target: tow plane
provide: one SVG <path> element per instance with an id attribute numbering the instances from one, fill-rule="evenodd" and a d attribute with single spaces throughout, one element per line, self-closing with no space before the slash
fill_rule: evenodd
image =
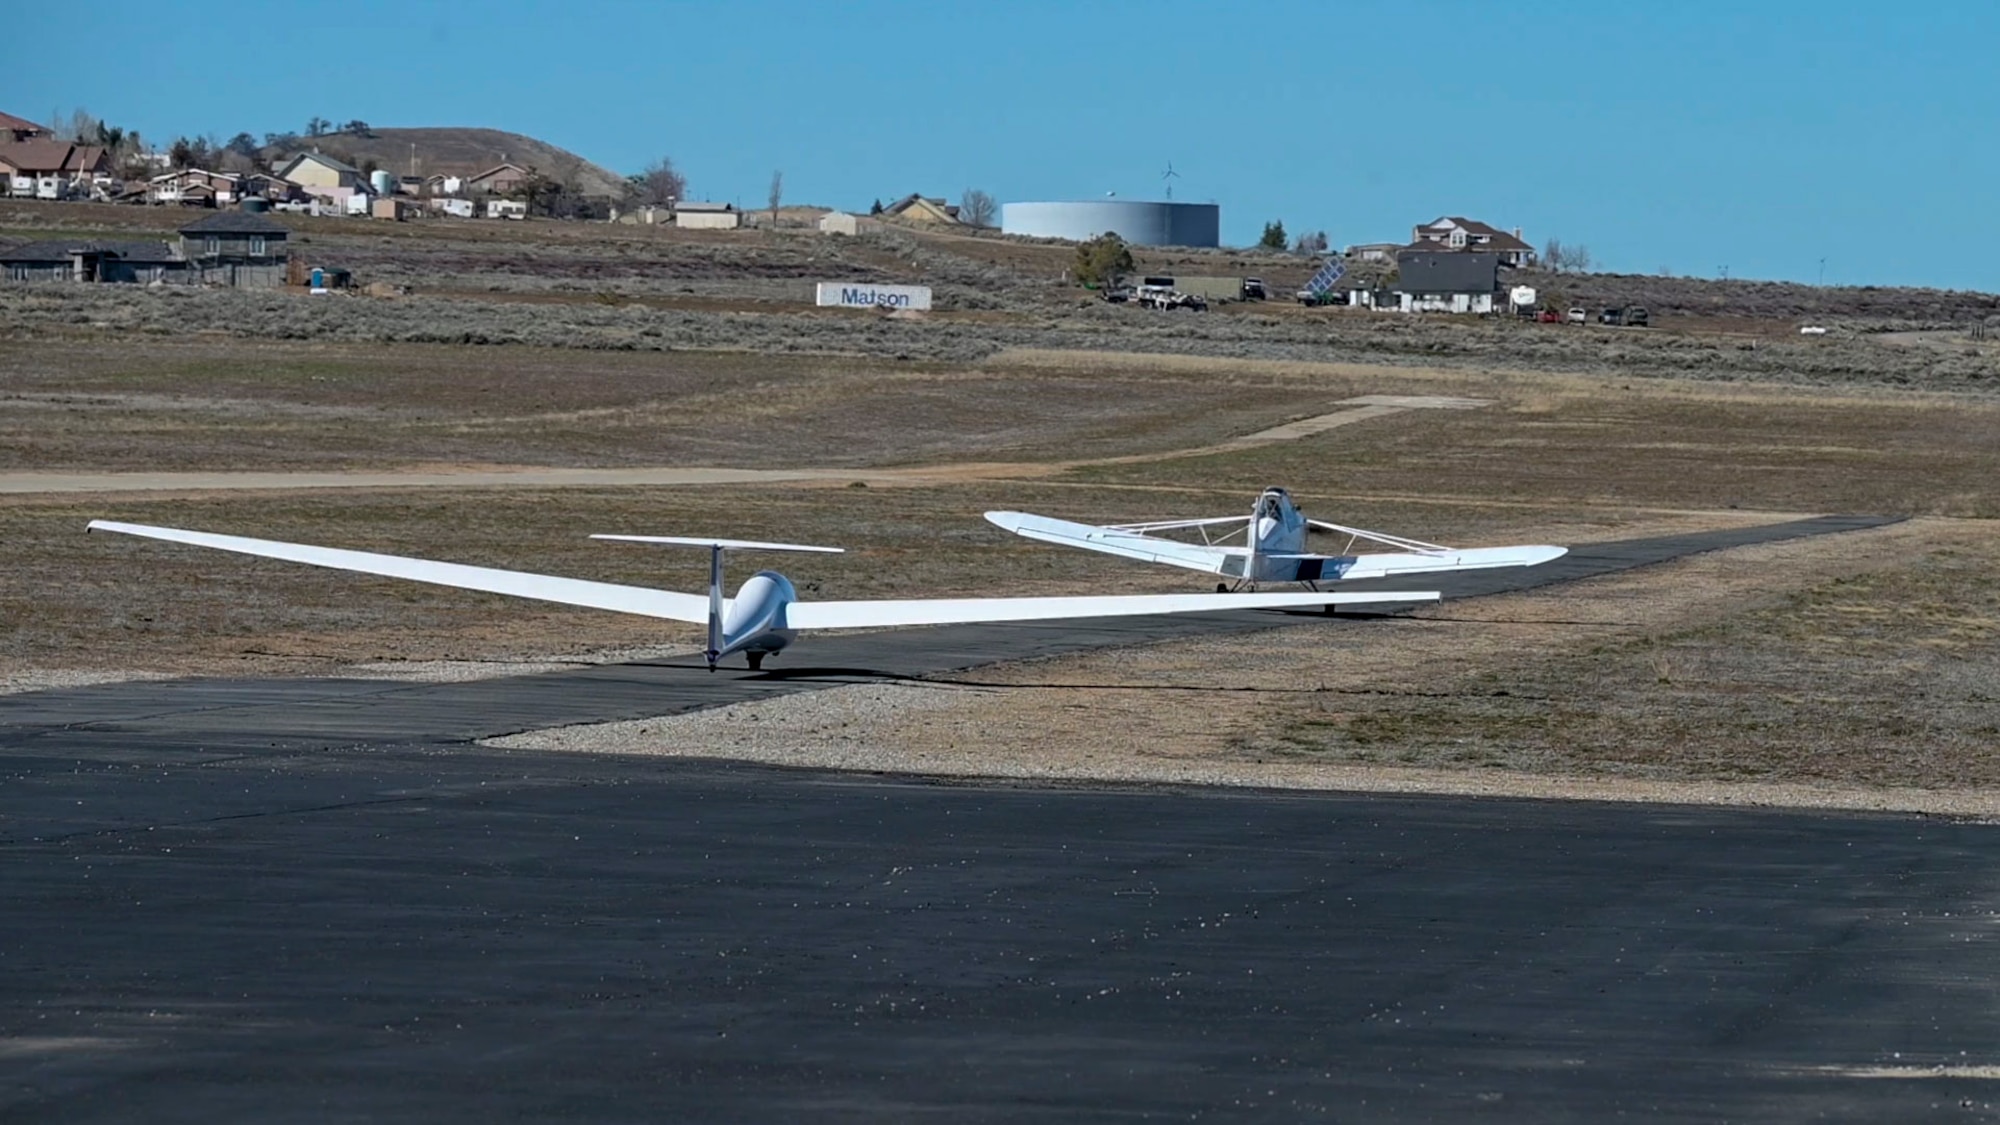
<path id="1" fill-rule="evenodd" d="M 1323 582 L 1541 564 L 1564 555 L 1567 548 L 1541 545 L 1462 549 L 1306 518 L 1285 489 L 1271 486 L 1260 494 L 1248 515 L 1098 526 L 1013 511 L 985 512 L 987 521 L 1026 538 L 1095 551 L 1129 559 L 1207 572 L 1226 579 L 1215 586 L 1218 595 L 1234 590 L 1255 590 L 1260 583 L 1299 582 L 1316 591 Z M 1314 530 L 1347 536 L 1342 554 L 1309 553 L 1307 539 Z M 1197 533 L 1200 543 L 1168 537 L 1165 532 Z M 1382 553 L 1352 553 L 1363 543 L 1389 549 Z"/>
<path id="2" fill-rule="evenodd" d="M 700 548 L 709 551 L 709 584 L 705 595 L 230 535 L 92 519 L 87 528 L 334 569 L 602 610 L 707 625 L 705 657 L 710 672 L 726 656 L 742 652 L 751 671 L 761 668 L 764 658 L 791 645 L 801 632 L 832 629 L 866 629 L 964 623 L 1076 619 L 1257 609 L 1325 608 L 1355 603 L 1408 603 L 1438 600 L 1437 591 L 1414 592 L 1120 595 L 837 601 L 802 601 L 786 576 L 765 569 L 745 581 L 732 599 L 723 595 L 724 555 L 733 551 L 839 553 L 841 548 L 733 539 L 609 534 L 591 538 L 652 545 Z"/>

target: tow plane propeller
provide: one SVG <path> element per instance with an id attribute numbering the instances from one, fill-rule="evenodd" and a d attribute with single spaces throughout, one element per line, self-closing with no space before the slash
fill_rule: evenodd
<path id="1" fill-rule="evenodd" d="M 864 629 L 963 623 L 1076 619 L 1248 609 L 1284 609 L 1370 603 L 1408 603 L 1438 600 L 1437 591 L 1407 592 L 1123 595 L 838 601 L 802 601 L 785 575 L 764 569 L 745 581 L 732 599 L 723 597 L 724 553 L 735 551 L 838 553 L 840 548 L 715 538 L 621 535 L 597 535 L 592 538 L 657 545 L 705 548 L 711 553 L 707 596 L 640 587 L 311 545 L 94 519 L 87 528 L 330 568 L 576 606 L 707 625 L 706 661 L 712 672 L 721 658 L 741 652 L 752 670 L 760 668 L 764 657 L 790 646 L 800 632 L 827 629 Z"/>

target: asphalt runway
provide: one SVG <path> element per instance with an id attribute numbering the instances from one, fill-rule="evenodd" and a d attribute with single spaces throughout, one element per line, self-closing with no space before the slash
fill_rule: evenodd
<path id="1" fill-rule="evenodd" d="M 1993 826 L 1916 818 L 1502 800 L 958 784 L 697 762 L 495 751 L 468 740 L 523 725 L 647 714 L 888 674 L 1199 630 L 1268 627 L 1255 619 L 1110 624 L 1074 637 L 1032 626 L 859 635 L 815 646 L 824 669 L 779 677 L 636 665 L 449 686 L 316 681 L 145 683 L 0 697 L 0 1119 L 30 1121 L 1205 1119 L 1464 1120 L 1961 1120 L 1991 1117 L 2000 1028 L 1990 944 L 2000 917 L 2000 835 Z M 1491 582 L 1558 581 L 1714 546 L 1685 539 L 1606 546 Z M 1856 526 L 1824 523 L 1730 534 L 1805 534 Z"/>

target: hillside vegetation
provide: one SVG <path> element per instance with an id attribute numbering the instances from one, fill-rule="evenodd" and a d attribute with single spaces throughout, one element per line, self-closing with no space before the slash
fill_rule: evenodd
<path id="1" fill-rule="evenodd" d="M 618 195 L 624 187 L 623 177 L 562 148 L 525 135 L 493 129 L 463 127 L 373 128 L 364 136 L 346 132 L 299 138 L 298 145 L 267 150 L 275 164 L 300 151 L 319 151 L 359 167 L 369 162 L 398 175 L 470 175 L 506 161 L 535 170 L 560 182 L 572 182 L 585 195 Z"/>

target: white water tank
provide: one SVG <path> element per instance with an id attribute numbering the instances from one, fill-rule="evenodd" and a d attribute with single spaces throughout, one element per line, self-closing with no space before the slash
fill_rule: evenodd
<path id="1" fill-rule="evenodd" d="M 369 179 L 373 192 L 378 195 L 392 195 L 395 187 L 395 178 L 389 171 L 378 169 L 370 174 Z"/>

